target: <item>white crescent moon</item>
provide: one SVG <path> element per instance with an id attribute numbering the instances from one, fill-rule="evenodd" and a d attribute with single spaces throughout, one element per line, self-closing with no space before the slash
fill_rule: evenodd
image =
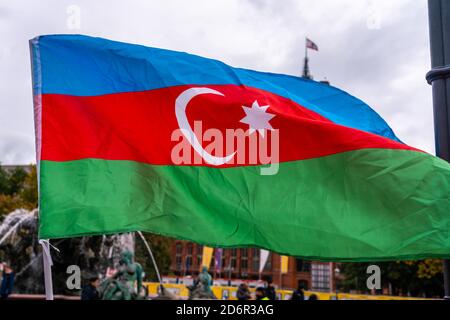
<path id="1" fill-rule="evenodd" d="M 179 128 L 180 128 L 183 134 L 197 153 L 204 159 L 206 163 L 217 166 L 223 165 L 229 162 L 235 156 L 236 152 L 225 157 L 217 157 L 212 155 L 205 150 L 199 142 L 190 125 L 187 118 L 186 114 L 186 110 L 187 106 L 192 99 L 197 96 L 203 94 L 212 94 L 216 95 L 225 96 L 223 94 L 215 90 L 207 88 L 201 87 L 203 88 L 191 88 L 185 91 L 178 96 L 175 103 L 175 112 Z"/>

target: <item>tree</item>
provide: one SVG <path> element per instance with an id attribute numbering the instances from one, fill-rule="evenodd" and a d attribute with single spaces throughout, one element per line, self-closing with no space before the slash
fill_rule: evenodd
<path id="1" fill-rule="evenodd" d="M 26 206 L 27 209 L 33 209 L 38 207 L 38 194 L 37 173 L 37 169 L 35 165 L 33 165 L 30 171 L 26 177 L 24 181 L 23 186 L 20 193 L 20 196 Z"/>
<path id="2" fill-rule="evenodd" d="M 24 183 L 27 176 L 27 172 L 21 168 L 16 168 L 11 171 L 6 170 L 0 166 L 0 194 L 10 195 L 14 195 L 18 193 L 22 188 Z"/>
<path id="3" fill-rule="evenodd" d="M 8 183 L 8 172 L 0 165 L 0 194 L 7 194 L 8 188 L 9 190 Z"/>
<path id="4" fill-rule="evenodd" d="M 0 218 L 5 215 L 17 209 L 22 208 L 30 210 L 37 208 L 38 202 L 37 171 L 35 164 L 28 173 L 23 168 L 17 168 L 11 171 L 6 170 L 0 166 Z"/>
<path id="5" fill-rule="evenodd" d="M 442 267 L 438 265 L 442 263 L 438 260 L 426 260 L 424 261 L 405 261 L 391 262 L 369 263 L 343 263 L 341 266 L 341 273 L 343 277 L 339 284 L 340 288 L 345 291 L 354 290 L 363 293 L 370 293 L 366 285 L 366 281 L 368 277 L 367 270 L 367 266 L 375 264 L 381 268 L 381 277 L 382 287 L 386 289 L 390 287 L 392 295 L 409 295 L 419 297 L 423 296 L 430 297 L 442 296 L 443 292 Z"/>
<path id="6" fill-rule="evenodd" d="M 22 168 L 16 168 L 9 174 L 8 185 L 9 189 L 7 194 L 11 195 L 15 195 L 19 193 L 22 189 L 24 185 L 25 181 L 28 176 L 27 172 Z"/>
<path id="7" fill-rule="evenodd" d="M 144 236 L 151 248 L 157 264 L 160 274 L 168 274 L 171 262 L 170 255 L 170 251 L 171 245 L 173 240 L 169 238 L 153 234 L 143 233 Z M 148 281 L 152 280 L 157 282 L 157 275 L 150 257 L 145 245 L 140 237 L 136 235 L 135 250 L 135 257 L 136 261 L 142 265 L 143 269 L 146 274 L 146 280 Z"/>
<path id="8" fill-rule="evenodd" d="M 15 210 L 20 208 L 24 208 L 25 206 L 23 202 L 19 197 L 10 195 L 0 194 L 0 220 L 1 222 L 3 216 Z"/>
<path id="9" fill-rule="evenodd" d="M 437 276 L 443 272 L 443 265 L 442 260 L 434 259 L 427 259 L 427 260 L 411 262 L 405 262 L 409 265 L 413 265 L 416 264 L 418 269 L 417 274 L 418 278 L 423 279 L 431 279 L 436 276 Z"/>

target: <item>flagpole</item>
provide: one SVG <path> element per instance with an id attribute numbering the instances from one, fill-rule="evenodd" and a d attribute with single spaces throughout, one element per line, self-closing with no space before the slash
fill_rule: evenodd
<path id="1" fill-rule="evenodd" d="M 450 162 L 450 1 L 446 0 L 428 0 L 429 18 L 430 40 L 431 59 L 432 69 L 426 76 L 428 83 L 432 85 L 434 112 L 436 147 L 436 152 L 437 156 Z M 445 299 L 450 301 L 450 260 L 444 260 L 443 267 Z"/>
<path id="2" fill-rule="evenodd" d="M 33 96 L 34 120 L 36 139 L 35 138 L 36 158 L 37 186 L 38 192 L 38 211 L 40 216 L 40 162 L 41 158 L 42 122 L 42 84 L 40 52 L 37 48 L 38 46 L 38 38 L 34 38 L 29 41 L 31 76 Z M 39 242 L 42 247 L 43 268 L 44 274 L 44 283 L 46 300 L 54 300 L 52 274 L 51 268 L 53 264 L 50 251 L 50 244 L 49 240 L 39 240 L 39 235 L 38 237 Z"/>
<path id="3" fill-rule="evenodd" d="M 307 42 L 308 44 L 308 39 L 309 38 L 305 37 L 305 51 L 304 64 L 302 73 L 302 77 L 305 78 L 309 79 L 310 77 L 309 73 L 308 58 L 308 49 Z"/>
<path id="4" fill-rule="evenodd" d="M 52 273 L 51 268 L 53 264 L 51 257 L 50 250 L 49 240 L 40 240 L 39 243 L 41 244 L 43 253 L 42 255 L 43 261 L 44 280 L 45 290 L 45 294 L 46 300 L 54 300 L 53 290 Z"/>
<path id="5" fill-rule="evenodd" d="M 307 52 L 307 37 L 305 37 L 305 59 L 307 59 L 308 55 L 307 54 L 308 50 Z"/>

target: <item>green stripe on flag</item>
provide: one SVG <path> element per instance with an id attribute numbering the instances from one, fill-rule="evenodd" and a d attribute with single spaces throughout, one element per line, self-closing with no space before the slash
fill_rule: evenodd
<path id="1" fill-rule="evenodd" d="M 260 167 L 242 167 L 221 169 L 208 167 L 160 166 L 132 162 L 91 159 L 66 162 L 41 161 L 40 238 L 56 238 L 113 233 L 141 230 L 193 241 L 211 246 L 228 247 L 260 247 L 283 254 L 319 260 L 346 261 L 370 261 L 450 257 L 450 197 L 448 193 L 450 180 L 450 166 L 446 162 L 426 154 L 412 151 L 366 149 L 303 161 L 281 163 L 278 174 L 271 176 L 260 176 Z"/>

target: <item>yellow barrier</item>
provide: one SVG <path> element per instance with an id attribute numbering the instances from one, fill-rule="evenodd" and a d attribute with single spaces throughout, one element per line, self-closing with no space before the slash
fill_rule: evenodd
<path id="1" fill-rule="evenodd" d="M 340 300 L 426 300 L 422 298 L 399 297 L 391 296 L 360 295 L 355 294 L 339 293 L 337 298 Z M 218 286 L 213 286 L 212 290 L 215 296 L 220 300 L 237 300 L 236 295 L 237 287 Z M 189 295 L 189 291 L 185 284 L 164 284 L 164 287 L 183 299 L 187 299 Z M 336 294 L 332 293 L 315 292 L 305 291 L 305 296 L 308 297 L 313 294 L 317 296 L 319 300 L 336 300 Z M 158 294 L 157 288 L 158 290 L 159 283 L 148 282 L 144 284 L 148 289 L 149 295 L 153 296 Z M 279 300 L 289 300 L 293 291 L 287 290 L 277 290 L 277 295 Z M 254 293 L 256 288 L 249 288 L 250 292 Z"/>

